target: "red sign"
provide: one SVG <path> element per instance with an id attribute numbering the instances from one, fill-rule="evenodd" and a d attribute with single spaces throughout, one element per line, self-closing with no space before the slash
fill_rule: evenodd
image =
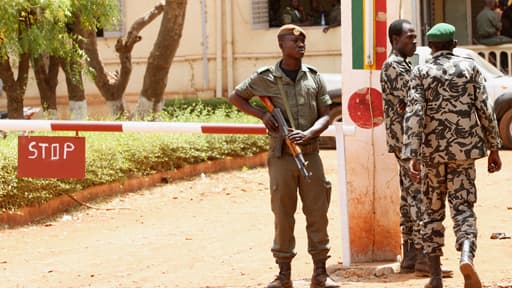
<path id="1" fill-rule="evenodd" d="M 357 91 L 350 96 L 347 109 L 348 107 L 349 116 L 358 127 L 368 129 L 379 126 L 384 122 L 384 118 L 382 94 L 381 92 L 374 88 L 365 87 Z"/>
<path id="2" fill-rule="evenodd" d="M 45 178 L 85 178 L 85 137 L 60 137 L 38 136 L 18 136 L 18 166 L 17 177 Z"/>

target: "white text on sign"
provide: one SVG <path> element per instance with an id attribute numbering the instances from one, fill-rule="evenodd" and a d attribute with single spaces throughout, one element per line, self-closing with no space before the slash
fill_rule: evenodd
<path id="1" fill-rule="evenodd" d="M 69 152 L 75 151 L 75 144 L 67 142 L 63 143 L 52 143 L 52 144 L 33 141 L 28 146 L 29 151 L 33 154 L 29 154 L 28 159 L 35 159 L 39 157 L 41 159 L 59 160 L 63 159 L 67 159 Z"/>

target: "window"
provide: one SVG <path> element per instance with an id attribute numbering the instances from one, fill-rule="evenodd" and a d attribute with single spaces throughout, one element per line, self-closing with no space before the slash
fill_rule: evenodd
<path id="1" fill-rule="evenodd" d="M 324 26 L 341 22 L 340 4 L 340 0 L 252 0 L 251 4 L 252 14 L 252 25 L 253 29 L 263 29 L 271 27 L 280 27 L 281 25 L 291 23 L 303 26 Z"/>
<path id="2" fill-rule="evenodd" d="M 113 25 L 113 27 L 107 29 L 105 28 L 98 28 L 97 33 L 97 37 L 110 38 L 118 38 L 123 36 L 126 32 L 126 26 L 125 21 L 126 23 L 125 5 L 124 0 L 119 0 L 119 4 L 120 14 L 119 23 L 116 24 L 118 25 Z"/>

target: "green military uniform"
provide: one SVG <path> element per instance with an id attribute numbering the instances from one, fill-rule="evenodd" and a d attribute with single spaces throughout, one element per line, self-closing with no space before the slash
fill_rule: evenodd
<path id="1" fill-rule="evenodd" d="M 308 163 L 307 169 L 312 173 L 310 182 L 305 181 L 297 167 L 294 159 L 279 137 L 271 135 L 268 162 L 270 181 L 271 207 L 275 217 L 275 232 L 273 244 L 271 251 L 278 262 L 290 261 L 296 254 L 295 249 L 294 226 L 295 222 L 294 217 L 297 205 L 297 189 L 302 201 L 303 211 L 306 217 L 308 238 L 308 251 L 312 256 L 313 260 L 327 260 L 329 249 L 329 239 L 327 231 L 328 218 L 327 213 L 330 201 L 331 185 L 325 178 L 323 166 L 319 153 L 317 138 L 301 146 L 305 159 Z M 255 96 L 271 96 L 274 106 L 282 110 L 285 118 L 288 118 L 278 83 L 278 79 L 281 80 L 288 102 L 293 121 L 286 120 L 291 128 L 291 121 L 295 124 L 295 129 L 304 131 L 310 128 L 319 117 L 318 112 L 318 107 L 329 105 L 331 101 L 326 92 L 326 87 L 315 68 L 303 64 L 294 82 L 288 78 L 277 63 L 274 67 L 265 67 L 259 70 L 235 88 L 235 93 L 241 97 L 249 99 Z"/>
<path id="2" fill-rule="evenodd" d="M 285 24 L 300 24 L 304 22 L 305 20 L 300 11 L 294 7 L 288 6 L 286 8 L 285 6 L 282 16 L 282 23 Z"/>
<path id="3" fill-rule="evenodd" d="M 481 44 L 488 45 L 497 45 L 507 43 L 512 43 L 512 38 L 505 36 L 499 34 L 501 30 L 501 23 L 496 12 L 486 7 L 477 15 L 477 31 L 479 39 L 478 40 Z"/>
<path id="4" fill-rule="evenodd" d="M 402 240 L 406 248 L 422 248 L 422 243 L 420 234 L 419 215 L 419 211 L 416 205 L 420 194 L 421 186 L 411 180 L 408 174 L 408 162 L 400 159 L 402 149 L 403 135 L 403 118 L 405 113 L 398 110 L 400 102 L 406 103 L 409 84 L 409 80 L 412 70 L 411 64 L 405 59 L 394 52 L 388 58 L 383 65 L 380 79 L 383 96 L 386 131 L 386 140 L 389 153 L 393 153 L 396 157 L 399 165 L 400 189 L 400 224 L 402 235 Z"/>
<path id="5" fill-rule="evenodd" d="M 477 198 L 475 183 L 475 160 L 486 156 L 487 149 L 498 150 L 500 143 L 496 119 L 489 104 L 483 78 L 473 60 L 455 56 L 450 50 L 436 52 L 430 61 L 413 69 L 406 113 L 404 120 L 404 139 L 402 157 L 421 159 L 422 163 L 423 186 L 422 200 L 427 208 L 423 211 L 422 232 L 425 255 L 441 255 L 444 244 L 444 227 L 442 223 L 445 218 L 445 202 L 447 198 L 450 207 L 456 238 L 456 248 L 460 251 L 463 242 L 467 240 L 472 244 L 471 253 L 473 257 L 476 249 L 477 230 L 474 206 Z M 452 25 L 443 24 L 431 29 L 427 35 L 430 41 L 451 41 L 455 30 Z"/>
<path id="6" fill-rule="evenodd" d="M 328 20 L 328 24 L 331 26 L 332 25 L 341 25 L 341 4 L 337 4 L 333 6 L 329 14 Z"/>

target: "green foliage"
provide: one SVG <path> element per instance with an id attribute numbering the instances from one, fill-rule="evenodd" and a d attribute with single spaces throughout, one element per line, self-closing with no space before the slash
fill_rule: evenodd
<path id="1" fill-rule="evenodd" d="M 164 105 L 164 111 L 171 121 L 193 121 L 193 119 L 201 119 L 205 117 L 211 117 L 214 113 L 220 120 L 223 118 L 230 118 L 239 116 L 243 112 L 241 112 L 224 98 L 209 98 L 207 99 L 171 99 L 166 101 Z M 261 102 L 257 99 L 253 98 L 250 103 L 264 110 L 265 108 Z M 252 118 L 249 122 L 259 123 L 259 120 Z M 186 117 L 191 119 L 176 119 L 176 117 Z M 187 117 L 187 115 L 193 116 L 191 117 Z"/>
<path id="2" fill-rule="evenodd" d="M 82 26 L 86 29 L 91 29 L 95 31 L 100 27 L 109 29 L 114 27 L 120 20 L 119 9 L 119 4 L 118 0 L 70 0 L 72 9 L 75 15 L 79 15 L 80 21 Z"/>
<path id="3" fill-rule="evenodd" d="M 13 210 L 23 206 L 38 204 L 42 203 L 65 192 L 74 192 L 91 186 L 118 181 L 134 177 L 149 175 L 161 171 L 174 170 L 188 165 L 227 157 L 248 156 L 254 155 L 267 149 L 268 141 L 267 137 L 250 135 L 221 135 L 145 133 L 112 133 L 90 132 L 79 134 L 86 137 L 86 179 L 44 179 L 16 178 L 17 156 L 17 136 L 11 132 L 6 139 L 0 141 L 0 210 Z M 172 117 L 167 115 L 161 115 L 173 121 L 200 122 L 258 123 L 257 119 L 238 112 L 231 106 L 214 109 L 200 103 L 192 105 L 194 111 L 186 109 L 180 113 L 175 111 Z M 40 135 L 74 135 L 69 133 L 51 133 L 47 132 Z M 224 117 L 227 113 L 230 117 Z"/>
<path id="4" fill-rule="evenodd" d="M 0 43 L 0 54 L 4 57 L 16 58 L 23 53 L 27 53 L 34 57 L 45 54 L 67 58 L 74 57 L 81 59 L 82 53 L 70 39 L 79 37 L 68 31 L 69 24 L 78 19 L 87 28 L 96 30 L 97 27 L 111 27 L 119 21 L 119 9 L 117 0 L 0 0 L 0 35 L 2 39 Z"/>

